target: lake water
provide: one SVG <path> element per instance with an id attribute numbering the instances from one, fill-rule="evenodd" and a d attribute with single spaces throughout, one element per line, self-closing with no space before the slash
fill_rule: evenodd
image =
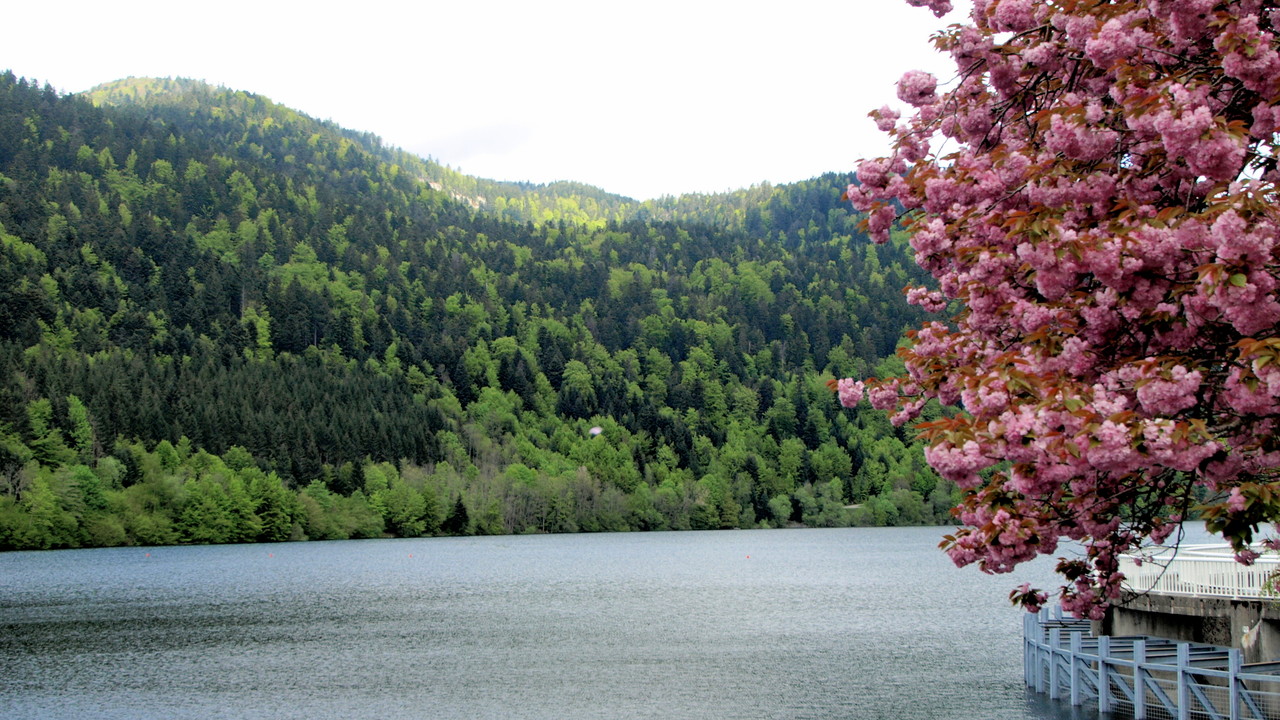
<path id="1" fill-rule="evenodd" d="M 1023 689 L 1019 612 L 1008 605 L 1007 592 L 1022 580 L 1051 583 L 1051 559 L 1018 576 L 985 576 L 973 568 L 957 570 L 937 548 L 939 528 L 897 528 L 562 535 L 0 553 L 0 718 L 807 718 L 1017 720 L 1072 717 L 1069 711 Z"/>

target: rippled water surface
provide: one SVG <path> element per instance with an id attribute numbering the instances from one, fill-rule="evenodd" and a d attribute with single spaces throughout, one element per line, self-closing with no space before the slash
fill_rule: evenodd
<path id="1" fill-rule="evenodd" d="M 1023 579 L 1048 583 L 1050 564 L 1040 564 L 1022 576 L 987 577 L 973 569 L 956 570 L 937 549 L 939 528 L 743 531 L 387 540 L 261 545 L 111 549 L 0 554 L 0 718 L 722 718 L 1013 719 L 1070 717 L 1023 690 L 1019 613 L 1008 606 L 1006 593 Z"/>

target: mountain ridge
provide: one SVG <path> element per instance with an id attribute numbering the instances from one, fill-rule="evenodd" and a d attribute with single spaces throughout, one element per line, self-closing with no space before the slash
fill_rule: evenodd
<path id="1" fill-rule="evenodd" d="M 826 173 L 807 180 L 777 184 L 764 182 L 726 192 L 669 194 L 650 200 L 641 201 L 592 185 L 569 179 L 540 183 L 482 178 L 461 173 L 429 156 L 422 157 L 386 143 L 376 134 L 345 129 L 331 121 L 318 119 L 274 102 L 263 95 L 186 78 L 131 77 L 100 84 L 80 94 L 98 105 L 153 107 L 160 105 L 182 107 L 181 99 L 192 99 L 205 103 L 218 99 L 231 111 L 246 115 L 255 113 L 296 122 L 300 119 L 364 145 L 365 149 L 391 164 L 403 166 L 436 189 L 445 191 L 474 208 L 492 208 L 499 197 L 509 206 L 531 195 L 542 200 L 540 207 L 551 205 L 558 199 L 591 199 L 599 206 L 574 219 L 580 221 L 626 220 L 638 216 L 659 220 L 689 219 L 687 208 L 692 204 L 732 205 L 739 207 L 767 200 L 773 189 L 821 181 L 837 180 L 846 185 L 854 179 L 851 173 Z M 549 217 L 535 217 L 533 212 L 513 211 L 502 216 L 518 221 L 543 221 Z"/>
<path id="2" fill-rule="evenodd" d="M 824 385 L 829 377 L 888 372 L 900 333 L 923 318 L 898 289 L 924 279 L 904 238 L 873 247 L 841 201 L 842 177 L 635 204 L 578 194 L 573 182 L 536 192 L 510 184 L 479 208 L 464 199 L 488 183 L 454 173 L 433 190 L 427 161 L 248 93 L 191 85 L 184 95 L 141 91 L 121 105 L 43 90 L 0 73 L 0 499 L 0 548 L 484 533 L 934 522 L 943 517 L 955 491 L 924 466 L 919 446 L 868 407 L 845 412 Z"/>

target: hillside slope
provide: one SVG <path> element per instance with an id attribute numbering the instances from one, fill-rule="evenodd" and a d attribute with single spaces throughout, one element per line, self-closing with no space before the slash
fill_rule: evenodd
<path id="1" fill-rule="evenodd" d="M 59 95 L 6 74 L 0 80 L 0 548 L 395 535 L 933 521 L 951 499 L 913 447 L 870 410 L 842 411 L 823 384 L 831 375 L 870 374 L 920 316 L 901 297 L 902 285 L 920 279 L 902 244 L 869 246 L 838 200 L 844 178 L 640 203 L 570 183 L 540 187 L 473 179 L 253 95 L 188 81 L 132 79 L 101 88 L 87 98 Z"/>

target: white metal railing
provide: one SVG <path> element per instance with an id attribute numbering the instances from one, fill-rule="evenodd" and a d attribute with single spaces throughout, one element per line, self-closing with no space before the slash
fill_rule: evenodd
<path id="1" fill-rule="evenodd" d="M 1119 569 L 1125 576 L 1125 588 L 1139 593 L 1150 592 L 1172 595 L 1222 597 L 1237 599 L 1280 599 L 1280 588 L 1276 588 L 1277 572 L 1280 568 L 1280 557 L 1272 554 L 1263 554 L 1249 567 L 1235 561 L 1230 545 L 1222 544 L 1202 544 L 1169 548 L 1155 547 L 1139 553 L 1121 555 Z"/>

